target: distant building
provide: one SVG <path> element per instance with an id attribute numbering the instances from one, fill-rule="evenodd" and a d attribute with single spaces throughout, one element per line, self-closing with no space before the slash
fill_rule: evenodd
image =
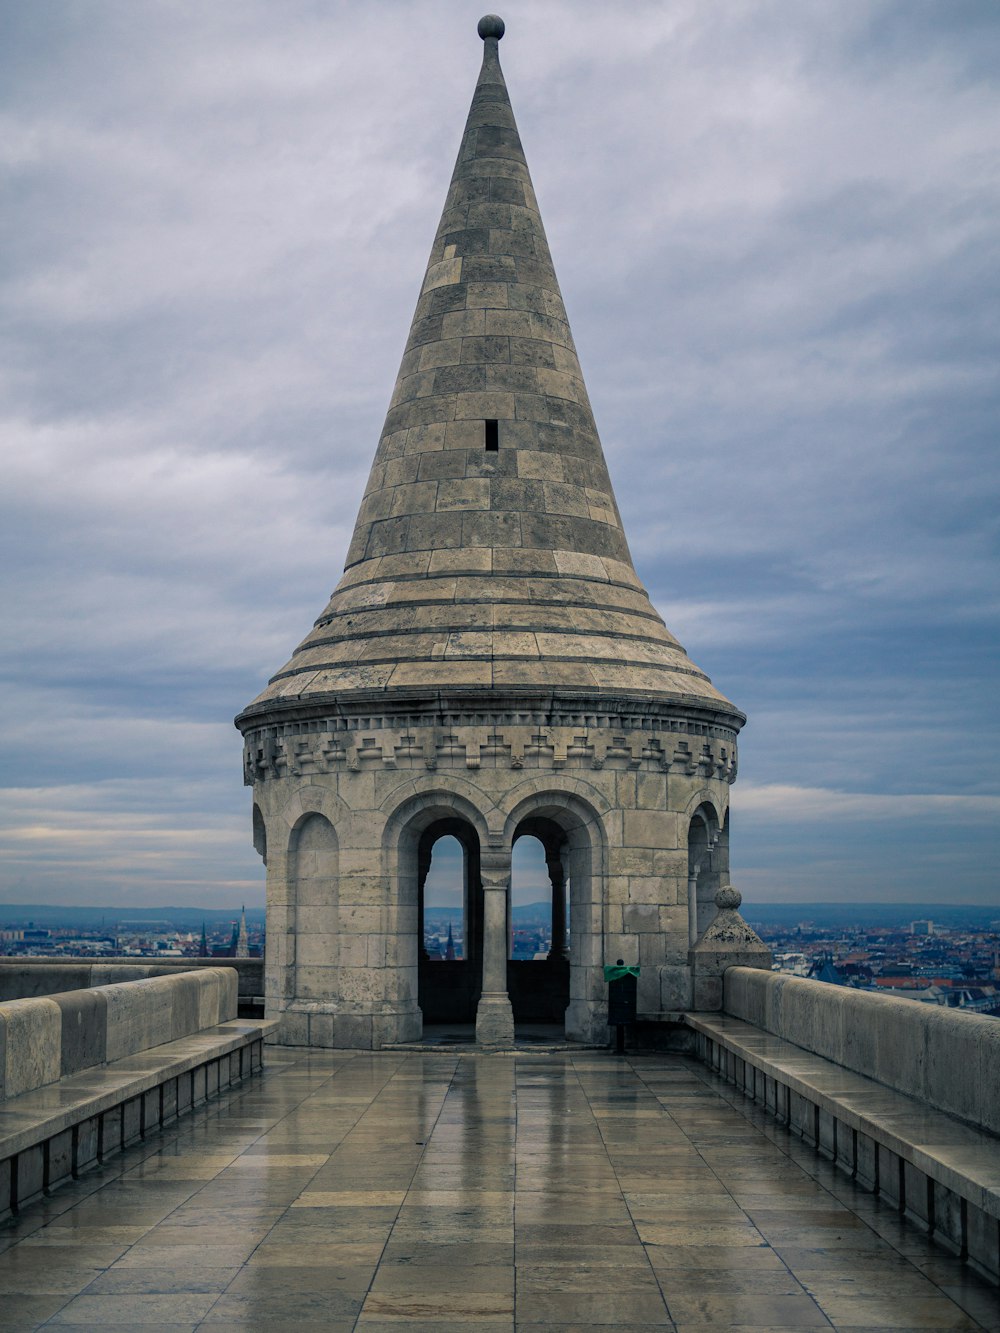
<path id="1" fill-rule="evenodd" d="M 245 906 L 242 906 L 238 932 L 233 956 L 237 958 L 246 958 L 250 957 Z"/>

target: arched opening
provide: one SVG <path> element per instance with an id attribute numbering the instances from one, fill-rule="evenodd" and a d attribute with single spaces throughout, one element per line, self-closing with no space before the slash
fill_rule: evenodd
<path id="1" fill-rule="evenodd" d="M 252 809 L 252 831 L 253 845 L 266 867 L 267 861 L 267 848 L 266 829 L 263 816 L 258 805 L 254 803 Z"/>
<path id="2" fill-rule="evenodd" d="M 423 884 L 422 948 L 425 959 L 436 961 L 458 961 L 464 959 L 466 851 L 456 837 L 450 834 L 438 838 L 430 849 L 430 862 Z"/>
<path id="3" fill-rule="evenodd" d="M 690 821 L 688 835 L 688 886 L 689 940 L 692 947 L 697 943 L 717 913 L 715 898 L 718 888 L 728 880 L 728 811 L 724 824 L 720 827 L 716 811 L 710 803 L 704 802 L 697 808 Z"/>
<path id="4" fill-rule="evenodd" d="M 509 953 L 507 982 L 515 1023 L 562 1023 L 569 1003 L 570 973 L 567 906 L 569 839 L 564 827 L 544 815 L 530 815 L 519 823 L 513 835 L 511 890 L 509 902 L 511 947 Z"/>
<path id="5" fill-rule="evenodd" d="M 512 850 L 511 867 L 510 938 L 509 958 L 515 961 L 539 961 L 548 957 L 552 944 L 552 920 L 553 914 L 552 893 L 543 843 L 534 835 L 524 834 L 519 836 Z"/>
<path id="6" fill-rule="evenodd" d="M 475 1021 L 476 1006 L 481 992 L 481 966 L 483 929 L 479 839 L 475 829 L 463 819 L 447 817 L 434 820 L 419 833 L 416 849 L 417 922 L 420 935 L 418 970 L 418 1000 L 425 1023 L 467 1023 Z"/>
<path id="7" fill-rule="evenodd" d="M 291 1000 L 332 1003 L 340 992 L 340 957 L 338 849 L 334 828 L 322 814 L 311 813 L 293 830 L 289 850 L 289 888 L 294 920 L 294 957 L 287 959 L 293 982 Z"/>

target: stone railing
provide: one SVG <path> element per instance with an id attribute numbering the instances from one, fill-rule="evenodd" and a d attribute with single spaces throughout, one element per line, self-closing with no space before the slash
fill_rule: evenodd
<path id="1" fill-rule="evenodd" d="M 993 1133 L 1000 1134 L 1000 1020 L 994 1017 L 965 1014 L 947 1008 L 739 966 L 726 971 L 724 985 L 724 1012 L 835 1063 Z"/>
<path id="2" fill-rule="evenodd" d="M 0 1218 L 164 1124 L 260 1068 L 264 1035 L 273 1024 L 238 1019 L 238 978 L 234 969 L 214 967 L 0 1002 Z"/>
<path id="3" fill-rule="evenodd" d="M 0 1003 L 0 1052 L 0 1100 L 17 1096 L 93 1066 L 103 1065 L 237 1018 L 237 976 L 231 969 L 215 969 L 104 985 Z"/>
<path id="4" fill-rule="evenodd" d="M 724 973 L 723 1013 L 688 1013 L 686 1022 L 696 1035 L 696 1050 L 705 1063 L 868 1189 L 915 1222 L 934 1239 L 996 1281 L 1000 1279 L 1000 1019 L 960 1013 L 905 1000 L 746 967 L 732 967 Z"/>
<path id="5" fill-rule="evenodd" d="M 238 976 L 238 1003 L 241 1016 L 263 1015 L 264 962 L 262 958 L 242 959 L 187 958 L 170 960 L 111 958 L 104 960 L 82 957 L 11 956 L 0 958 L 0 1001 L 48 995 L 100 985 L 221 967 L 234 969 Z"/>

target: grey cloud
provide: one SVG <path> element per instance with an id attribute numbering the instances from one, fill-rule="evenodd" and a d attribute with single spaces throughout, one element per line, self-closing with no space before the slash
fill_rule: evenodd
<path id="1" fill-rule="evenodd" d="M 302 638 L 336 581 L 392 384 L 475 76 L 478 14 L 460 0 L 371 6 L 224 0 L 205 8 L 112 2 L 90 10 L 56 0 L 12 11 L 0 64 L 0 150 L 9 182 L 0 334 L 5 482 L 0 535 L 5 571 L 6 786 L 51 792 L 51 846 L 23 834 L 43 810 L 12 796 L 0 842 L 0 897 L 57 894 L 61 875 L 90 900 L 102 884 L 97 841 L 80 842 L 89 801 L 94 831 L 112 842 L 119 818 L 133 863 L 108 862 L 108 892 L 237 905 L 261 876 L 239 829 L 247 811 L 232 717 Z M 857 795 L 997 793 L 995 722 L 981 710 L 996 690 L 997 165 L 996 7 L 991 4 L 729 5 L 701 0 L 630 5 L 510 3 L 502 56 L 636 562 L 670 628 L 750 718 L 740 761 L 747 782 Z M 984 824 L 964 843 L 946 818 L 914 839 L 913 820 L 887 813 L 858 856 L 832 816 L 800 800 L 790 829 L 741 797 L 734 791 L 736 863 L 755 897 L 927 896 L 941 867 L 961 867 L 959 894 L 996 893 L 984 866 L 1000 849 Z M 204 827 L 183 792 L 197 773 Z M 71 878 L 77 844 L 87 875 Z"/>

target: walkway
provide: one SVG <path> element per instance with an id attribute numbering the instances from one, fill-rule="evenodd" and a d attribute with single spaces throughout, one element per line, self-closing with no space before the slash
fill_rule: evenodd
<path id="1" fill-rule="evenodd" d="M 265 1078 L 180 1123 L 173 1134 L 142 1145 L 41 1203 L 0 1234 L 0 1325 L 6 1331 L 41 1328 L 245 1329 L 380 1333 L 599 1328 L 696 1331 L 708 1329 L 1000 1329 L 997 1292 L 937 1250 L 693 1061 L 668 1056 L 625 1060 L 601 1053 L 467 1056 L 441 1050 L 430 1054 L 315 1052 L 270 1048 Z"/>

